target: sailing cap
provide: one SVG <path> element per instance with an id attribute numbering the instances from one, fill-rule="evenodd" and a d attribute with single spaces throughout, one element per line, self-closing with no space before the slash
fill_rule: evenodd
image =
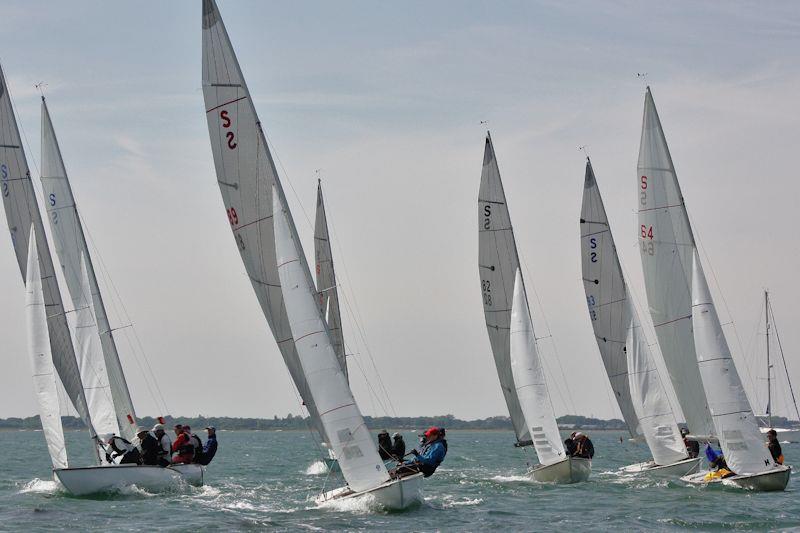
<path id="1" fill-rule="evenodd" d="M 208 426 L 203 429 L 210 430 L 216 431 L 216 428 L 213 426 Z"/>
<path id="2" fill-rule="evenodd" d="M 436 427 L 431 427 L 426 431 L 424 435 L 429 438 L 434 435 L 439 435 L 439 429 Z"/>
<path id="3" fill-rule="evenodd" d="M 152 430 L 153 431 L 159 431 L 159 430 L 163 431 L 164 429 L 164 425 L 160 423 L 156 424 L 155 424 Z"/>
<path id="4" fill-rule="evenodd" d="M 394 433 L 393 433 L 392 437 L 395 438 L 396 438 L 400 436 L 400 433 L 396 432 Z"/>
<path id="5" fill-rule="evenodd" d="M 579 438 L 585 435 L 581 432 L 575 432 L 573 438 Z"/>

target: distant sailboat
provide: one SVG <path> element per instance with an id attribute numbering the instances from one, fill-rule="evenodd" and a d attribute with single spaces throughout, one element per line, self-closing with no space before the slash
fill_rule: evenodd
<path id="1" fill-rule="evenodd" d="M 599 349 L 617 401 L 633 438 L 643 436 L 653 455 L 653 460 L 624 467 L 622 471 L 629 474 L 646 474 L 664 476 L 681 476 L 696 471 L 699 467 L 700 458 L 689 458 L 665 387 L 658 373 L 653 354 L 644 338 L 638 315 L 628 292 L 615 244 L 591 162 L 587 159 L 586 164 L 582 207 L 580 221 L 583 281 L 590 317 Z"/>
<path id="2" fill-rule="evenodd" d="M 509 212 L 496 158 L 490 135 L 487 133 L 478 201 L 479 271 L 486 325 L 501 385 L 515 431 L 518 447 L 534 445 L 540 464 L 531 470 L 535 480 L 543 482 L 570 483 L 584 481 L 590 476 L 591 460 L 566 456 L 557 425 L 536 345 Z"/>

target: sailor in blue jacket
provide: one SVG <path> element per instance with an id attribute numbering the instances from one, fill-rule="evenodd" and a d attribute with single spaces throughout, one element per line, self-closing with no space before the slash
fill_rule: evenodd
<path id="1" fill-rule="evenodd" d="M 423 473 L 425 478 L 431 476 L 444 459 L 447 452 L 447 444 L 444 438 L 443 432 L 440 428 L 432 427 L 425 432 L 426 441 L 419 452 L 412 450 L 416 458 L 410 463 L 418 467 L 419 471 Z"/>

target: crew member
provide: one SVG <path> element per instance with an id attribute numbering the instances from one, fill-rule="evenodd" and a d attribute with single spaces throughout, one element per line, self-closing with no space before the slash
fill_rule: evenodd
<path id="1" fill-rule="evenodd" d="M 718 478 L 726 478 L 735 475 L 735 473 L 729 470 L 722 452 L 716 452 L 709 443 L 706 448 L 705 453 L 709 463 L 709 466 L 712 471 L 705 475 L 705 479 L 710 480 Z"/>
<path id="2" fill-rule="evenodd" d="M 392 459 L 392 442 L 388 431 L 384 429 L 378 435 L 378 446 L 379 454 L 382 460 L 388 460 Z"/>
<path id="3" fill-rule="evenodd" d="M 200 453 L 195 455 L 195 462 L 204 466 L 209 464 L 213 459 L 216 453 L 218 444 L 216 438 L 215 427 L 210 426 L 205 428 L 208 434 L 207 440 Z"/>
<path id="4" fill-rule="evenodd" d="M 165 430 L 164 425 L 159 423 L 160 424 L 155 424 L 152 431 L 154 436 L 158 443 L 157 465 L 167 467 L 171 462 L 171 441 Z"/>
<path id="5" fill-rule="evenodd" d="M 430 477 L 436 470 L 445 458 L 447 451 L 446 445 L 438 427 L 431 427 L 425 433 L 426 441 L 419 452 L 415 449 L 411 451 L 415 457 L 413 460 L 405 462 L 397 471 L 402 475 L 409 475 L 413 473 L 422 472 L 425 477 Z"/>
<path id="6" fill-rule="evenodd" d="M 573 439 L 575 443 L 575 449 L 572 456 L 574 457 L 590 459 L 594 456 L 594 449 L 592 441 L 584 434 L 580 432 L 576 432 L 575 436 Z"/>
<path id="7" fill-rule="evenodd" d="M 698 458 L 700 451 L 700 446 L 698 441 L 694 440 L 688 438 L 689 433 L 689 429 L 684 427 L 680 430 L 689 458 Z"/>
<path id="8" fill-rule="evenodd" d="M 784 461 L 784 456 L 783 456 L 781 447 L 777 437 L 777 433 L 775 429 L 770 429 L 767 433 L 768 440 L 767 442 L 767 446 L 771 454 L 774 461 L 778 464 L 782 465 Z"/>
<path id="9" fill-rule="evenodd" d="M 106 436 L 105 441 L 108 446 L 106 449 L 106 462 L 113 464 L 139 464 L 140 456 L 139 450 L 135 447 L 127 440 L 119 436 L 112 434 Z"/>
<path id="10" fill-rule="evenodd" d="M 201 439 L 195 434 L 191 430 L 190 426 L 184 425 L 183 427 L 184 433 L 188 434 L 190 444 L 193 446 L 193 455 L 198 455 L 196 454 L 202 453 L 203 445 Z"/>
<path id="11" fill-rule="evenodd" d="M 190 435 L 183 431 L 183 426 L 177 424 L 174 429 L 177 436 L 175 441 L 172 444 L 172 464 L 180 464 L 191 463 L 194 455 L 194 446 L 191 442 Z"/>
<path id="12" fill-rule="evenodd" d="M 578 432 L 572 432 L 568 438 L 564 440 L 564 445 L 566 456 L 573 456 L 575 452 L 577 443 L 576 444 L 575 437 Z"/>
<path id="13" fill-rule="evenodd" d="M 401 434 L 396 432 L 392 435 L 393 441 L 391 451 L 391 455 L 398 461 L 402 460 L 405 454 L 405 450 L 406 446 L 403 438 Z"/>

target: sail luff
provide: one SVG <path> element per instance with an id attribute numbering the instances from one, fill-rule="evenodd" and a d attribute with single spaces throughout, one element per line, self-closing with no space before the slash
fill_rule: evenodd
<path id="1" fill-rule="evenodd" d="M 204 0 L 202 11 L 202 32 L 203 46 L 202 73 L 203 91 L 210 138 L 217 178 L 229 222 L 244 265 L 265 317 L 296 387 L 322 439 L 327 440 L 305 378 L 294 343 L 286 312 L 277 268 L 273 224 L 273 185 L 285 205 L 285 196 L 264 133 L 227 32 L 216 4 L 213 0 Z M 289 213 L 289 223 L 295 233 L 294 222 Z M 301 257 L 303 263 L 307 265 L 305 257 Z"/>
<path id="2" fill-rule="evenodd" d="M 319 420 L 324 427 L 343 474 L 350 488 L 355 491 L 370 490 L 390 480 L 389 475 L 353 396 L 335 353 L 327 326 L 314 297 L 316 292 L 307 264 L 302 261 L 304 254 L 296 232 L 289 223 L 289 211 L 277 190 L 273 195 L 275 219 L 274 228 L 277 254 L 276 261 L 293 337 L 310 392 L 319 411 Z"/>
<path id="3" fill-rule="evenodd" d="M 515 275 L 520 265 L 509 212 L 491 137 L 487 132 L 478 200 L 478 223 L 479 245 L 478 266 L 486 326 L 501 387 L 518 442 L 525 442 L 531 439 L 515 386 L 510 361 L 510 327 Z"/>
<path id="4" fill-rule="evenodd" d="M 82 385 L 78 366 L 55 272 L 35 193 L 3 71 L 0 66 L 0 191 L 15 253 L 23 282 L 27 279 L 27 270 L 30 230 L 34 228 L 47 315 L 48 331 L 53 364 L 71 402 L 87 428 L 92 426 Z"/>
<path id="5" fill-rule="evenodd" d="M 632 402 L 628 375 L 628 364 L 625 346 L 631 318 L 628 301 L 628 293 L 608 219 L 591 163 L 587 157 L 580 222 L 583 284 L 590 318 L 599 350 L 613 393 L 631 437 L 642 436 L 642 431 Z"/>
<path id="6" fill-rule="evenodd" d="M 714 430 L 697 364 L 691 318 L 691 275 L 694 239 L 672 160 L 649 87 L 646 92 L 638 166 L 637 186 L 639 197 L 639 243 L 650 312 L 667 369 L 689 429 L 694 435 L 712 435 Z"/>
<path id="7" fill-rule="evenodd" d="M 35 230 L 31 228 L 28 248 L 33 251 L 28 255 L 26 273 L 26 311 L 28 338 L 28 348 L 38 409 L 43 432 L 51 459 L 54 468 L 68 468 L 68 459 L 60 413 L 56 376 L 52 358 L 47 323 L 47 312 L 44 299 L 43 287 L 37 250 Z"/>
<path id="8" fill-rule="evenodd" d="M 316 274 L 316 283 L 319 307 L 326 320 L 336 354 L 345 376 L 349 378 L 347 366 L 339 302 L 338 289 L 334 265 L 321 182 L 318 181 L 314 242 L 315 246 Z"/>
<path id="9" fill-rule="evenodd" d="M 95 423 L 97 431 L 105 432 L 101 428 L 117 427 L 116 433 L 131 441 L 135 436 L 135 412 L 95 272 L 75 200 L 46 102 L 42 96 L 42 161 L 41 178 L 46 200 L 46 208 L 56 250 L 74 309 L 92 307 L 99 343 L 104 363 L 100 365 L 90 364 L 93 372 L 101 368 L 106 375 L 102 377 L 87 376 L 83 373 L 85 387 L 96 388 L 85 383 L 87 379 L 95 382 L 98 378 L 109 386 L 116 424 L 110 424 L 107 420 Z M 85 263 L 88 287 L 84 285 L 81 263 Z M 85 339 L 89 346 L 95 347 L 94 340 Z M 87 316 L 84 322 L 90 322 Z"/>

